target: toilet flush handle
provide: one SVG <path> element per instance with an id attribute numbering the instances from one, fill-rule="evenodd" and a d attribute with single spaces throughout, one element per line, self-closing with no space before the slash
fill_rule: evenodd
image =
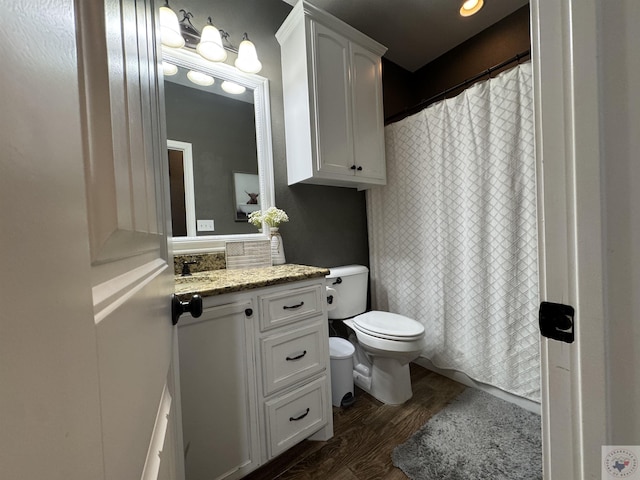
<path id="1" fill-rule="evenodd" d="M 331 284 L 333 285 L 340 284 L 342 283 L 342 281 L 341 277 L 337 277 L 335 281 Z"/>

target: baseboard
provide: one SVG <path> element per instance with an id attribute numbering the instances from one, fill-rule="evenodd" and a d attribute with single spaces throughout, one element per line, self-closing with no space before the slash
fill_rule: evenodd
<path id="1" fill-rule="evenodd" d="M 540 415 L 541 411 L 540 403 L 527 399 L 505 391 L 491 385 L 475 381 L 462 372 L 450 369 L 444 369 L 434 366 L 430 360 L 424 357 L 420 357 L 413 362 L 427 369 L 451 379 L 467 386 L 479 389 L 506 401 L 513 403 L 527 410 Z"/>

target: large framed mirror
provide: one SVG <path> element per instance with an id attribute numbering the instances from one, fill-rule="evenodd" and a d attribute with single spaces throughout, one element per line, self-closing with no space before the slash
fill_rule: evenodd
<path id="1" fill-rule="evenodd" d="M 274 205 L 273 166 L 268 79 L 254 74 L 247 74 L 227 64 L 208 62 L 193 51 L 162 47 L 163 65 L 174 65 L 164 74 L 164 89 L 172 204 L 172 214 L 174 226 L 173 247 L 174 253 L 197 253 L 223 249 L 225 241 L 268 239 L 266 235 L 247 222 L 248 214 L 257 209 L 265 210 Z"/>

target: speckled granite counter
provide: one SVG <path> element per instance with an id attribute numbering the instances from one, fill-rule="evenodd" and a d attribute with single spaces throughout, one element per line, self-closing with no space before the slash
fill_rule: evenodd
<path id="1" fill-rule="evenodd" d="M 329 274 L 329 269 L 304 265 L 287 264 L 262 268 L 231 270 L 222 269 L 195 273 L 191 276 L 183 277 L 176 274 L 175 281 L 175 293 L 181 300 L 186 301 L 194 294 L 198 294 L 203 297 L 247 290 L 325 276 Z"/>

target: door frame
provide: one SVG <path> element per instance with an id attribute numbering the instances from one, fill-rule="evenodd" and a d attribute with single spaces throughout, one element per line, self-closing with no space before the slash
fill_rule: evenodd
<path id="1" fill-rule="evenodd" d="M 576 308 L 575 343 L 566 344 L 541 337 L 543 468 L 545 480 L 599 478 L 602 445 L 607 444 L 607 424 L 606 377 L 603 258 L 599 123 L 599 86 L 597 56 L 597 19 L 596 0 L 531 0 L 532 61 L 533 65 L 538 185 L 540 281 L 541 300 L 569 304 Z"/>

